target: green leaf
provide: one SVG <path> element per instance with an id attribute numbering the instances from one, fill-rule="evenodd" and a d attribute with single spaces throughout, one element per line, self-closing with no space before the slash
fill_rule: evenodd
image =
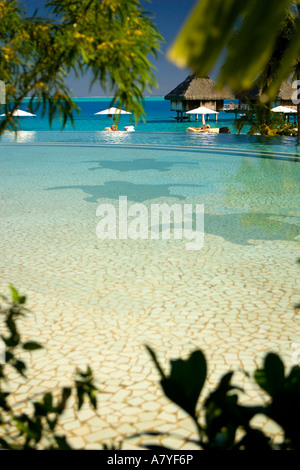
<path id="1" fill-rule="evenodd" d="M 266 356 L 264 364 L 264 368 L 259 370 L 255 371 L 254 377 L 259 386 L 273 397 L 275 395 L 283 388 L 285 379 L 284 370 L 284 365 L 279 356 L 273 353 L 270 353 Z"/>
<path id="2" fill-rule="evenodd" d="M 47 410 L 52 411 L 53 409 L 53 398 L 51 393 L 46 393 L 43 398 L 44 404 Z"/>
<path id="3" fill-rule="evenodd" d="M 67 75 L 72 72 L 77 76 L 90 71 L 90 84 L 98 82 L 114 94 L 114 99 L 118 98 L 125 109 L 132 110 L 137 121 L 143 112 L 141 104 L 145 91 L 153 88 L 156 83 L 149 57 L 156 57 L 163 39 L 148 14 L 137 0 L 118 1 L 80 0 L 55 0 L 46 2 L 45 18 L 28 18 L 24 9 L 19 9 L 15 1 L 1 2 L 0 38 L 1 42 L 0 53 L 6 55 L 6 60 L 0 60 L 0 77 L 10 86 L 6 87 L 8 105 L 4 110 L 6 117 L 0 124 L 0 134 L 10 125 L 16 130 L 16 121 L 9 112 L 14 111 L 26 96 L 31 96 L 29 106 L 36 112 L 41 105 L 42 114 L 48 114 L 50 124 L 57 117 L 61 119 L 62 127 L 69 120 L 74 123 L 73 113 L 79 109 L 71 99 L 72 93 L 66 82 Z"/>
<path id="4" fill-rule="evenodd" d="M 299 63 L 300 55 L 300 22 L 299 18 L 297 18 L 294 32 L 289 42 L 289 44 L 281 60 L 280 67 L 276 78 L 273 82 L 268 92 L 270 99 L 274 99 L 279 88 L 281 84 L 284 80 L 290 76 L 292 70 L 297 62 Z"/>
<path id="5" fill-rule="evenodd" d="M 198 350 L 193 352 L 187 360 L 182 360 L 180 359 L 171 361 L 171 373 L 169 377 L 166 376 L 158 361 L 155 352 L 150 347 L 146 345 L 146 348 L 151 356 L 162 378 L 160 382 L 163 389 L 167 397 L 186 411 L 193 417 L 195 417 L 195 410 L 197 402 L 206 378 L 206 361 L 202 352 Z"/>
<path id="6" fill-rule="evenodd" d="M 272 0 L 251 0 L 248 4 L 246 13 L 242 25 L 237 34 L 236 40 L 228 49 L 228 55 L 225 64 L 221 71 L 219 82 L 221 86 L 228 84 L 230 88 L 234 91 L 251 88 L 257 76 L 268 60 L 272 53 L 278 33 L 278 26 L 285 15 L 292 0 L 282 0 L 275 2 Z"/>
<path id="7" fill-rule="evenodd" d="M 290 387 L 294 387 L 294 388 L 300 396 L 300 366 L 297 365 L 293 367 L 292 368 L 286 380 L 286 381 L 289 386 Z"/>
<path id="8" fill-rule="evenodd" d="M 177 65 L 183 67 L 189 67 L 201 77 L 206 77 L 216 64 L 223 62 L 223 66 L 218 73 L 217 82 L 220 87 L 228 86 L 234 93 L 251 88 L 259 74 L 267 64 L 273 52 L 279 32 L 279 27 L 283 18 L 285 18 L 292 4 L 292 0 L 282 0 L 274 2 L 273 0 L 199 0 L 168 53 L 169 59 Z M 274 81 L 271 91 L 274 98 L 283 80 L 288 77 L 292 63 L 299 54 L 299 19 L 295 32 L 281 61 L 278 79 Z M 231 40 L 234 32 L 235 39 Z"/>
<path id="9" fill-rule="evenodd" d="M 68 443 L 65 436 L 59 436 L 55 435 L 54 437 L 57 444 L 59 450 L 72 450 L 72 448 Z"/>
<path id="10" fill-rule="evenodd" d="M 20 296 L 19 299 L 19 304 L 25 304 L 26 302 L 26 296 Z"/>
<path id="11" fill-rule="evenodd" d="M 187 360 L 182 360 L 180 359 L 171 361 L 171 375 L 161 380 L 161 384 L 166 396 L 192 416 L 195 417 L 195 411 L 198 400 L 206 378 L 206 361 L 202 352 L 198 350 L 193 352 Z"/>
<path id="12" fill-rule="evenodd" d="M 147 345 L 145 345 L 146 348 L 150 355 L 158 370 L 158 371 L 163 379 L 165 378 L 165 375 L 157 359 L 155 352 Z"/>
<path id="13" fill-rule="evenodd" d="M 167 54 L 168 58 L 173 62 L 180 67 L 190 67 L 201 76 L 205 77 L 214 65 L 230 36 L 233 27 L 238 17 L 245 8 L 247 1 L 235 0 L 203 0 L 198 2 L 192 11 L 174 43 L 171 47 Z"/>
<path id="14" fill-rule="evenodd" d="M 27 342 L 23 344 L 23 349 L 28 351 L 32 351 L 36 350 L 41 349 L 44 347 L 38 343 L 34 342 Z"/>
<path id="15" fill-rule="evenodd" d="M 263 431 L 257 429 L 253 429 L 249 428 L 246 433 L 237 445 L 236 447 L 241 448 L 244 450 L 263 451 L 267 451 L 272 450 L 270 437 L 266 436 Z"/>
<path id="16" fill-rule="evenodd" d="M 9 398 L 10 393 L 8 392 L 1 392 L 0 390 L 0 408 L 1 408 L 5 411 L 10 411 L 11 408 L 10 407 L 7 401 L 8 396 Z M 0 414 L 0 425 L 1 423 L 1 412 Z"/>
<path id="17" fill-rule="evenodd" d="M 62 393 L 60 401 L 57 407 L 57 411 L 60 415 L 63 412 L 66 406 L 68 400 L 71 395 L 72 391 L 71 388 L 67 387 L 64 387 L 62 391 Z"/>
<path id="18" fill-rule="evenodd" d="M 225 399 L 226 394 L 230 391 L 236 389 L 236 387 L 231 385 L 231 380 L 233 376 L 233 372 L 231 371 L 222 376 L 222 377 L 217 388 L 213 393 L 214 395 L 218 395 L 220 397 L 224 397 Z"/>
<path id="19" fill-rule="evenodd" d="M 20 297 L 20 296 L 16 288 L 11 285 L 10 284 L 9 288 L 11 292 L 12 299 L 14 303 L 19 303 Z"/>
<path id="20" fill-rule="evenodd" d="M 78 410 L 80 410 L 84 402 L 86 396 L 95 410 L 97 407 L 97 396 L 98 388 L 94 384 L 94 380 L 92 371 L 90 367 L 88 367 L 86 372 L 76 369 L 77 380 L 75 380 L 77 395 L 78 404 L 77 405 Z"/>
<path id="21" fill-rule="evenodd" d="M 11 365 L 19 372 L 19 374 L 25 377 L 25 375 L 24 371 L 26 370 L 26 366 L 24 362 L 20 360 L 14 359 L 14 361 Z"/>

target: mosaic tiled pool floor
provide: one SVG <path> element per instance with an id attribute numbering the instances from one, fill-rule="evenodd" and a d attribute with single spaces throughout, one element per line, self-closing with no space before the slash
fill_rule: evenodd
<path id="1" fill-rule="evenodd" d="M 206 394 L 226 371 L 244 368 L 250 372 L 261 363 L 266 351 L 279 352 L 288 366 L 293 366 L 293 344 L 300 342 L 300 322 L 293 305 L 299 300 L 297 289 L 299 246 L 299 163 L 286 159 L 254 158 L 246 153 L 223 154 L 214 150 L 198 152 L 194 149 L 118 147 L 89 146 L 7 145 L 1 147 L 0 159 L 4 177 L 1 192 L 1 292 L 7 293 L 7 286 L 11 283 L 28 296 L 28 307 L 33 311 L 22 323 L 23 334 L 44 344 L 45 348 L 29 357 L 30 373 L 28 381 L 14 380 L 16 406 L 24 407 L 26 397 L 36 395 L 47 389 L 55 390 L 71 381 L 75 367 L 91 366 L 101 391 L 97 415 L 86 407 L 78 413 L 70 407 L 62 424 L 74 446 L 97 449 L 103 442 L 118 441 L 127 435 L 154 429 L 192 437 L 195 431 L 187 416 L 164 398 L 158 385 L 158 375 L 144 345 L 151 345 L 166 369 L 171 358 L 184 357 L 197 348 L 203 349 L 208 361 L 209 377 Z M 128 201 L 144 203 L 148 208 L 151 203 L 199 203 L 205 206 L 205 244 L 200 251 L 186 251 L 184 240 L 99 240 L 96 236 L 96 208 L 101 203 L 117 204 L 119 195 L 127 195 Z M 247 392 L 243 399 L 250 403 L 261 399 L 261 394 L 241 372 L 237 372 L 236 382 L 244 383 Z M 175 437 L 163 437 L 159 442 L 177 448 L 192 448 Z M 125 448 L 133 448 L 144 439 L 138 438 L 126 443 Z M 274 433 L 278 431 L 269 423 L 261 423 Z"/>

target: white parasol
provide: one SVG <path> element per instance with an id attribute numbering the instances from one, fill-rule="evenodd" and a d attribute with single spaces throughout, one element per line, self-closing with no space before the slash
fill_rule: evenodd
<path id="1" fill-rule="evenodd" d="M 19 129 L 19 117 L 36 117 L 36 115 L 20 109 L 16 109 L 12 114 L 14 116 L 18 118 L 18 131 Z M 2 117 L 6 115 L 7 114 L 2 114 L 0 117 Z"/>
<path id="2" fill-rule="evenodd" d="M 206 107 L 201 106 L 199 107 L 186 112 L 186 114 L 197 114 L 195 115 L 201 114 L 202 116 L 202 124 L 205 124 L 205 120 L 204 116 L 210 114 L 218 115 L 218 112 L 212 110 Z"/>

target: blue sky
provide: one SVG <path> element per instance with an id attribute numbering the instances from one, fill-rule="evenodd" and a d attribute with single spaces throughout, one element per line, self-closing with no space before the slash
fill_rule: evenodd
<path id="1" fill-rule="evenodd" d="M 147 11 L 152 12 L 154 16 L 153 20 L 166 42 L 162 46 L 162 52 L 159 56 L 158 60 L 154 60 L 153 64 L 156 68 L 155 74 L 159 85 L 153 92 L 153 96 L 164 96 L 186 78 L 190 71 L 177 68 L 166 59 L 166 51 L 171 44 L 187 16 L 195 4 L 197 0 L 153 0 L 149 2 L 145 0 L 139 1 Z M 104 95 L 103 91 L 100 86 L 96 85 L 89 92 L 89 78 L 88 76 L 78 80 L 74 77 L 70 76 L 68 82 L 72 89 L 75 96 L 99 96 Z M 44 0 L 18 0 L 26 4 L 28 13 L 33 13 L 36 7 L 39 7 L 40 13 L 43 13 Z"/>

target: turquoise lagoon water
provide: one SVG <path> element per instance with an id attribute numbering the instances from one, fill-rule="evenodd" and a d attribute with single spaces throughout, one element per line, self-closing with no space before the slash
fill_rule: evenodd
<path id="1" fill-rule="evenodd" d="M 162 98 L 146 98 L 144 103 L 145 119 L 137 123 L 133 121 L 137 131 L 172 132 L 185 132 L 190 125 L 197 125 L 201 126 L 201 120 L 195 124 L 195 117 L 191 117 L 191 122 L 176 122 L 174 118 L 177 113 L 170 111 L 170 102 L 166 101 Z M 106 98 L 77 98 L 73 101 L 80 107 L 80 114 L 74 113 L 74 128 L 70 122 L 67 123 L 66 130 L 85 131 L 101 131 L 112 124 L 112 119 L 104 115 L 96 115 L 94 114 L 110 107 L 110 100 Z M 42 118 L 41 114 L 41 110 L 37 110 L 36 117 L 24 118 L 20 119 L 20 129 L 26 131 L 49 131 L 50 129 L 47 117 Z M 209 121 L 210 125 L 214 127 L 228 126 L 234 134 L 236 132 L 233 125 L 235 114 L 220 112 L 218 116 L 217 124 L 214 119 Z M 120 129 L 131 123 L 132 116 L 128 115 L 122 115 L 119 124 Z M 52 130 L 61 130 L 61 123 L 59 120 L 55 120 L 52 124 Z M 20 108 L 26 110 L 30 100 L 25 100 Z"/>

